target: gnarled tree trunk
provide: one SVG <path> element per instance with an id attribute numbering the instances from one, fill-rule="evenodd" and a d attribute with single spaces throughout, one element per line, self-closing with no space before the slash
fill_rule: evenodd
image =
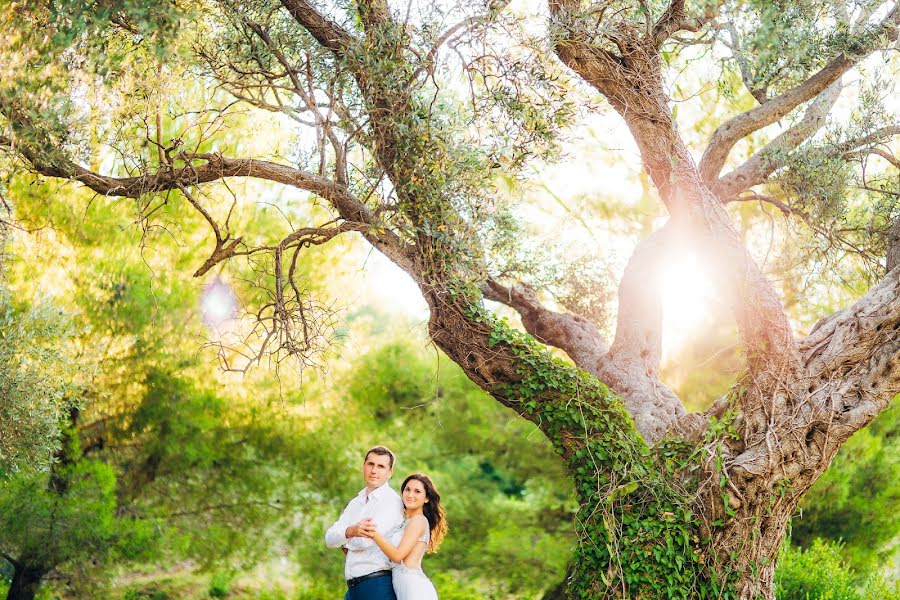
<path id="1" fill-rule="evenodd" d="M 15 572 L 9 589 L 6 598 L 8 600 L 34 600 L 43 579 L 47 575 L 47 570 L 24 563 L 17 562 L 15 565 Z"/>

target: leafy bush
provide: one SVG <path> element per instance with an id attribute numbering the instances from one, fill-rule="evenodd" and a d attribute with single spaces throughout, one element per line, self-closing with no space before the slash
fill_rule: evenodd
<path id="1" fill-rule="evenodd" d="M 776 596 L 779 600 L 900 600 L 900 581 L 890 581 L 880 576 L 871 576 L 861 589 L 854 585 L 854 571 L 842 561 L 843 548 L 841 544 L 816 539 L 807 550 L 787 546 L 782 552 L 776 572 L 775 580 Z"/>
<path id="2" fill-rule="evenodd" d="M 841 560 L 841 545 L 816 540 L 808 550 L 788 547 L 782 552 L 776 572 L 775 580 L 776 596 L 779 600 L 859 600 L 860 596 L 854 588 L 852 572 Z"/>
<path id="3" fill-rule="evenodd" d="M 160 589 L 154 588 L 147 589 L 143 588 L 129 588 L 123 595 L 122 600 L 169 600 L 169 596 L 168 593 Z"/>
<path id="4" fill-rule="evenodd" d="M 0 410 L 0 429 L 4 432 L 0 439 L 0 476 L 13 474 L 20 470 L 37 471 L 47 467 L 54 453 L 60 446 L 62 429 L 70 408 L 78 403 L 81 389 L 74 383 L 82 367 L 67 351 L 65 346 L 73 331 L 68 318 L 55 307 L 47 303 L 30 309 L 15 306 L 2 280 L 0 280 Z"/>
<path id="5" fill-rule="evenodd" d="M 890 581 L 882 577 L 873 577 L 867 583 L 865 587 L 864 600 L 900 600 L 900 580 Z"/>
<path id="6" fill-rule="evenodd" d="M 218 571 L 212 575 L 208 590 L 209 597 L 214 598 L 225 598 L 229 593 L 229 585 L 232 578 L 232 574 L 228 572 Z"/>
<path id="7" fill-rule="evenodd" d="M 459 581 L 449 574 L 445 573 L 441 573 L 432 577 L 433 582 L 438 592 L 438 597 L 444 600 L 484 600 L 486 597 L 480 593 L 473 587 Z"/>
<path id="8" fill-rule="evenodd" d="M 314 580 L 307 583 L 296 595 L 296 600 L 332 600 L 337 597 L 337 593 L 343 593 L 346 589 L 346 585 L 342 587 L 343 592 L 338 592 L 337 588 L 328 584 L 333 582 L 324 582 L 320 580 Z"/>
<path id="9" fill-rule="evenodd" d="M 810 547 L 814 538 L 823 538 L 835 542 L 842 541 L 841 554 L 848 564 L 853 567 L 859 584 L 866 574 L 874 571 L 895 551 L 896 541 L 900 535 L 900 521 L 895 515 L 900 498 L 900 421 L 900 403 L 896 402 L 866 428 L 856 433 L 837 454 L 832 465 L 813 487 L 803 501 L 801 515 L 792 520 L 792 540 L 797 546 Z"/>

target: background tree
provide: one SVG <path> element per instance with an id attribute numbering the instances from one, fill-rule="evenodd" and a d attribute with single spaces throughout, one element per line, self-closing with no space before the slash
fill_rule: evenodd
<path id="1" fill-rule="evenodd" d="M 0 548 L 13 569 L 8 598 L 33 598 L 43 580 L 52 577 L 60 587 L 81 598 L 100 594 L 111 573 L 124 563 L 164 556 L 195 560 L 209 568 L 260 556 L 270 548 L 258 540 L 273 542 L 286 537 L 283 528 L 299 509 L 306 485 L 313 485 L 312 456 L 309 445 L 296 441 L 306 429 L 298 420 L 279 420 L 279 403 L 240 403 L 197 373 L 206 373 L 195 352 L 201 338 L 183 325 L 190 320 L 201 289 L 179 285 L 148 267 L 148 260 L 165 272 L 186 252 L 169 239 L 137 253 L 141 233 L 117 227 L 128 215 L 118 207 L 92 205 L 91 197 L 74 191 L 57 193 L 58 204 L 45 203 L 47 190 L 13 178 L 8 188 L 17 197 L 16 215 L 22 227 L 37 229 L 46 239 L 34 248 L 19 246 L 7 265 L 12 295 L 26 302 L 34 293 L 45 297 L 49 288 L 33 287 L 35 277 L 45 278 L 58 304 L 70 312 L 65 322 L 57 309 L 50 313 L 74 332 L 64 340 L 34 326 L 36 318 L 23 319 L 10 308 L 11 330 L 2 351 L 16 357 L 26 354 L 38 367 L 21 393 L 49 395 L 44 413 L 20 402 L 16 408 L 37 419 L 53 408 L 45 436 L 55 441 L 63 431 L 69 443 L 42 446 L 30 438 L 18 442 L 37 459 L 27 461 L 28 468 L 0 480 Z M 78 383 L 64 388 L 72 398 L 56 398 L 43 390 L 59 381 L 69 382 L 74 364 L 89 363 Z M 257 382 L 257 400 L 278 394 L 269 381 Z M 55 357 L 79 356 L 61 364 Z M 264 227 L 265 215 L 256 215 L 256 222 Z M 33 270 L 28 263 L 45 265 Z"/>
<path id="2" fill-rule="evenodd" d="M 215 246 L 196 276 L 226 262 L 255 269 L 255 303 L 237 341 L 220 343 L 223 365 L 241 370 L 267 356 L 313 362 L 320 351 L 328 313 L 308 294 L 297 268 L 301 251 L 352 231 L 411 275 L 429 306 L 429 336 L 477 385 L 539 427 L 562 457 L 576 486 L 578 542 L 568 592 L 575 596 L 771 597 L 775 562 L 791 514 L 845 440 L 884 410 L 900 389 L 900 269 L 896 269 L 897 181 L 867 161 L 895 169 L 897 159 L 882 145 L 898 132 L 862 101 L 853 127 L 822 130 L 843 89 L 842 77 L 869 56 L 896 43 L 900 4 L 803 2 L 774 8 L 768 3 L 654 3 L 550 1 L 547 27 L 523 28 L 504 4 L 439 6 L 414 12 L 376 1 L 324 8 L 299 0 L 278 3 L 106 5 L 100 10 L 65 4 L 6 13 L 8 68 L 0 97 L 5 144 L 24 166 L 45 177 L 78 181 L 102 195 L 134 198 L 138 223 L 151 230 L 162 207 L 184 206 L 208 224 Z M 615 325 L 545 307 L 540 294 L 500 268 L 506 210 L 495 194 L 498 171 L 510 179 L 527 176 L 531 160 L 550 157 L 584 87 L 600 93 L 626 124 L 670 220 L 637 247 L 619 284 Z M 688 414 L 679 398 L 659 380 L 662 299 L 654 270 L 659 255 L 695 249 L 710 266 L 710 277 L 734 314 L 747 367 L 727 394 L 705 414 Z M 853 251 L 876 284 L 849 308 L 823 318 L 806 337 L 796 338 L 781 302 L 725 208 L 747 199 L 771 204 L 808 225 L 823 257 Z M 751 107 L 717 124 L 705 148 L 689 148 L 670 103 L 669 80 L 705 47 L 724 75 L 738 74 Z M 330 221 L 295 224 L 289 215 L 286 234 L 262 239 L 236 228 L 226 180 L 263 179 L 306 191 L 332 211 Z M 286 157 L 241 155 L 241 145 L 205 147 L 211 131 L 237 124 L 233 110 L 248 106 L 276 113 L 308 131 Z M 160 93 L 157 73 L 176 81 L 217 82 L 200 107 L 183 106 L 184 96 Z M 513 306 L 530 336 L 495 318 L 483 302 L 485 298 Z M 763 146 L 740 162 L 735 149 L 747 138 Z M 113 148 L 120 158 L 106 169 L 97 146 Z M 163 133 L 162 105 L 180 133 Z M 565 352 L 576 366 L 552 357 L 545 344 Z M 790 123 L 776 136 L 764 128 L 786 118 Z M 176 38 L 171 35 L 185 10 L 191 13 Z M 87 109 L 103 102 L 114 109 L 101 114 Z M 616 331 L 609 344 L 600 327 Z"/>

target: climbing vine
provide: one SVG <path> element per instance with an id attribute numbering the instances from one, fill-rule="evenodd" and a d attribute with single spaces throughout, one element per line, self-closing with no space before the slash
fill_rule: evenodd
<path id="1" fill-rule="evenodd" d="M 572 367 L 552 355 L 536 341 L 480 308 L 473 308 L 470 317 L 491 327 L 490 346 L 506 345 L 518 359 L 520 381 L 497 390 L 510 404 L 520 407 L 521 414 L 538 425 L 562 457 L 574 481 L 579 508 L 576 518 L 577 544 L 568 586 L 572 598 L 738 598 L 731 586 L 734 576 L 711 551 L 709 538 L 703 536 L 699 516 L 692 510 L 699 484 L 705 475 L 701 462 L 711 449 L 714 457 L 723 437 L 733 436 L 734 402 L 722 417 L 711 422 L 705 442 L 696 446 L 675 438 L 666 438 L 651 448 L 643 441 L 617 395 L 593 376 Z M 721 460 L 714 463 L 721 471 Z"/>

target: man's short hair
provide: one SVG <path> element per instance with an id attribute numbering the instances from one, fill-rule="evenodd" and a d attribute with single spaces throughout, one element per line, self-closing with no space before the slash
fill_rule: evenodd
<path id="1" fill-rule="evenodd" d="M 391 450 L 384 446 L 375 446 L 367 451 L 364 457 L 364 463 L 368 456 L 373 453 L 382 456 L 387 455 L 389 458 L 389 468 L 393 468 L 395 457 Z"/>

